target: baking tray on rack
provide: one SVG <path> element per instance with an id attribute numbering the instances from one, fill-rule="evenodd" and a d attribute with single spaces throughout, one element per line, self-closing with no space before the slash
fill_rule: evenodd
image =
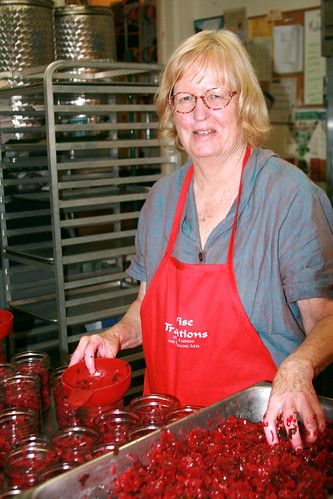
<path id="1" fill-rule="evenodd" d="M 152 445 L 160 439 L 160 429 L 135 441 L 121 447 L 117 456 L 110 454 L 105 455 L 65 473 L 21 494 L 21 499 L 88 499 L 105 499 L 111 496 L 110 492 L 112 480 L 132 465 L 133 461 L 130 456 L 138 457 L 144 465 L 147 460 L 147 455 Z M 217 426 L 221 421 L 233 416 L 254 421 L 261 421 L 266 410 L 271 388 L 270 383 L 259 383 L 234 395 L 203 409 L 196 413 L 168 425 L 168 429 L 183 439 L 191 429 L 199 427 L 205 428 Z M 324 410 L 327 419 L 333 419 L 333 399 L 325 397 L 318 397 Z"/>

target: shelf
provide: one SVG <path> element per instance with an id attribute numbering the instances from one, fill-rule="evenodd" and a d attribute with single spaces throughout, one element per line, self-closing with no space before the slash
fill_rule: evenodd
<path id="1" fill-rule="evenodd" d="M 0 81 L 0 106 L 1 170 L 0 185 L 3 195 L 3 214 L 1 224 L 2 261 L 6 306 L 51 326 L 53 332 L 48 341 L 46 324 L 40 333 L 14 331 L 12 335 L 13 344 L 34 341 L 34 348 L 38 349 L 38 338 L 43 348 L 55 349 L 55 335 L 58 335 L 58 356 L 65 362 L 82 334 L 86 332 L 86 325 L 113 318 L 119 320 L 137 296 L 139 286 L 125 274 L 130 258 L 135 252 L 135 236 L 139 213 L 152 185 L 163 176 L 163 168 L 175 166 L 173 157 L 161 152 L 157 136 L 158 118 L 154 103 L 154 96 L 161 67 L 155 64 L 114 63 L 106 61 L 57 61 L 46 68 L 23 71 L 19 78 L 23 85 L 6 88 Z"/>

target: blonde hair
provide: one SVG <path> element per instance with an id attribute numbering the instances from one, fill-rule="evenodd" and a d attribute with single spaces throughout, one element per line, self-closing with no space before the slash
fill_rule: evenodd
<path id="1" fill-rule="evenodd" d="M 160 120 L 159 131 L 159 136 L 162 147 L 169 150 L 182 149 L 173 120 L 173 111 L 169 103 L 169 98 L 172 94 L 175 83 L 181 79 L 195 62 L 200 64 L 200 69 L 213 68 L 222 84 L 232 91 L 237 91 L 237 108 L 241 140 L 253 147 L 261 145 L 267 136 L 270 128 L 268 112 L 265 100 L 249 56 L 239 37 L 230 31 L 224 29 L 219 31 L 207 30 L 202 31 L 188 38 L 174 51 L 161 75 L 160 85 L 155 97 L 155 103 Z"/>

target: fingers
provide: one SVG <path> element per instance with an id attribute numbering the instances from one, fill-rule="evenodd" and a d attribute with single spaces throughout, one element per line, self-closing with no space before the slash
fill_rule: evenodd
<path id="1" fill-rule="evenodd" d="M 283 421 L 284 428 L 286 432 L 287 438 L 291 441 L 292 447 L 296 450 L 302 450 L 303 446 L 297 414 L 295 410 L 292 410 L 284 414 Z"/>
<path id="2" fill-rule="evenodd" d="M 70 360 L 69 366 L 73 365 L 83 359 L 90 374 L 93 375 L 95 372 L 95 355 L 99 354 L 102 356 L 106 356 L 101 354 L 102 347 L 104 340 L 99 334 L 93 334 L 95 335 L 81 337 L 79 343 Z"/>
<path id="3" fill-rule="evenodd" d="M 81 360 L 83 359 L 86 345 L 89 340 L 89 336 L 84 336 L 82 337 L 81 337 L 78 345 L 76 349 L 73 354 L 72 354 L 69 362 L 69 366 L 71 366 L 77 363 Z"/>
<path id="4" fill-rule="evenodd" d="M 285 393 L 282 395 L 277 396 L 273 394 L 270 399 L 266 413 L 263 418 L 264 430 L 267 442 L 271 445 L 276 445 L 279 441 L 279 435 L 284 433 L 291 443 L 292 447 L 296 450 L 301 450 L 304 443 L 302 439 L 302 434 L 308 444 L 315 442 L 318 436 L 318 431 L 323 432 L 325 428 L 325 416 L 323 411 L 316 396 L 310 398 L 309 394 L 298 393 L 298 394 Z M 301 432 L 301 422 L 302 422 L 305 430 Z"/>
<path id="5" fill-rule="evenodd" d="M 292 409 L 287 409 L 282 406 L 281 405 L 277 411 L 273 404 L 269 405 L 266 413 L 263 418 L 264 430 L 267 441 L 269 445 L 276 445 L 279 441 L 279 435 L 284 433 L 290 441 L 292 446 L 295 450 L 299 450 L 303 447 L 301 435 L 296 411 Z"/>
<path id="6" fill-rule="evenodd" d="M 269 418 L 266 412 L 263 419 L 264 431 L 267 442 L 270 445 L 274 445 L 278 444 L 279 440 L 277 430 L 277 418 Z"/>
<path id="7" fill-rule="evenodd" d="M 316 405 L 311 407 L 312 410 L 307 410 L 307 406 L 302 415 L 302 420 L 304 425 L 306 438 L 306 442 L 311 443 L 315 442 L 318 436 L 318 432 L 322 433 L 325 429 L 325 424 L 326 424 L 324 411 L 323 410 L 319 403 Z"/>
<path id="8" fill-rule="evenodd" d="M 115 357 L 120 348 L 120 336 L 113 332 L 106 335 L 104 333 L 81 337 L 78 345 L 71 357 L 69 364 L 70 367 L 83 359 L 90 374 L 92 375 L 96 372 L 95 363 L 95 356 L 104 357 Z"/>

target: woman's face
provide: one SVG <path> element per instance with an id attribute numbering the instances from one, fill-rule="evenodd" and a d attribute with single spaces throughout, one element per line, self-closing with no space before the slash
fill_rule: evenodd
<path id="1" fill-rule="evenodd" d="M 202 99 L 197 99 L 196 106 L 193 111 L 187 114 L 181 114 L 174 111 L 174 122 L 181 142 L 184 148 L 194 162 L 202 162 L 203 159 L 224 158 L 233 152 L 239 145 L 241 137 L 238 125 L 237 114 L 237 95 L 235 95 L 226 107 L 218 110 L 209 109 L 204 103 Z M 213 68 L 207 67 L 201 69 L 197 62 L 191 68 L 175 85 L 173 93 L 184 92 L 199 96 L 203 95 L 207 90 L 218 87 L 226 88 L 218 79 L 217 75 Z M 229 92 L 236 89 L 228 88 Z"/>

